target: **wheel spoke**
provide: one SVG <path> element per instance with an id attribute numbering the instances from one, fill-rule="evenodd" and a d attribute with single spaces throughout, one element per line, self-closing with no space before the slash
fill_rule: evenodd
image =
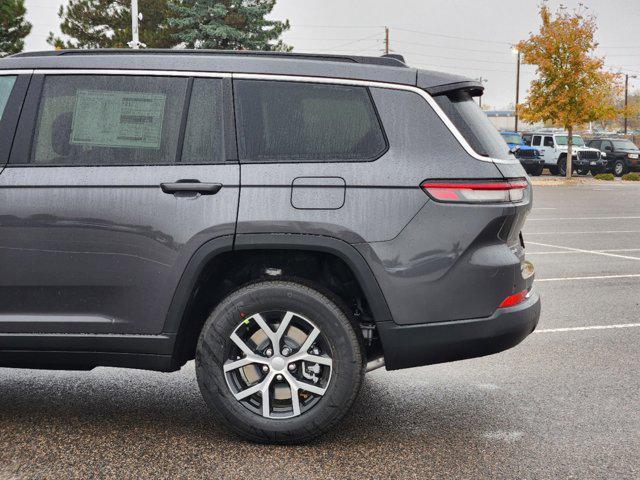
<path id="1" fill-rule="evenodd" d="M 326 392 L 326 388 L 323 388 L 303 382 L 295 378 L 291 375 L 285 372 L 285 377 L 289 383 L 291 387 L 295 387 L 298 390 L 302 390 L 321 396 Z"/>
<path id="2" fill-rule="evenodd" d="M 304 354 L 296 357 L 296 361 L 302 361 L 329 366 L 332 367 L 332 360 L 330 357 L 310 354 Z"/>
<path id="3" fill-rule="evenodd" d="M 251 364 L 255 363 L 264 364 L 268 364 L 268 360 L 253 354 L 250 354 L 243 358 L 239 359 L 235 361 L 228 361 L 224 364 L 223 369 L 224 372 L 228 372 L 245 366 Z"/>
<path id="4" fill-rule="evenodd" d="M 230 338 L 247 357 L 254 356 L 255 356 L 254 352 L 250 349 L 248 345 L 234 332 L 233 332 L 230 337 Z"/>
<path id="5" fill-rule="evenodd" d="M 242 400 L 254 394 L 262 391 L 266 386 L 267 390 L 273 378 L 273 374 L 269 373 L 262 381 L 246 389 L 236 393 L 234 393 L 234 397 L 238 400 Z"/>
<path id="6" fill-rule="evenodd" d="M 280 344 L 283 336 L 287 329 L 294 314 L 288 310 L 282 320 L 275 334 L 276 343 Z"/>
<path id="7" fill-rule="evenodd" d="M 301 412 L 300 407 L 300 402 L 298 392 L 298 388 L 290 383 L 291 398 L 292 406 L 292 412 L 294 416 L 298 416 Z"/>
<path id="8" fill-rule="evenodd" d="M 311 347 L 320 333 L 320 331 L 318 328 L 314 327 L 310 334 L 308 336 L 304 343 L 301 347 L 299 351 L 300 354 L 305 353 L 303 354 L 307 354 L 307 352 Z"/>
<path id="9" fill-rule="evenodd" d="M 280 354 L 279 343 L 277 340 L 275 332 L 271 329 L 264 319 L 260 313 L 251 316 L 261 329 L 267 336 L 271 342 L 273 351 L 273 355 L 276 356 Z"/>
<path id="10" fill-rule="evenodd" d="M 263 416 L 269 418 L 271 409 L 270 406 L 270 388 L 271 380 L 265 384 L 261 390 L 262 394 L 262 412 Z"/>

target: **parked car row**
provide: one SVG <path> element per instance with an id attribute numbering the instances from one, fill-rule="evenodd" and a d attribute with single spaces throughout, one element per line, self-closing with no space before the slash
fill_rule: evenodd
<path id="1" fill-rule="evenodd" d="M 607 173 L 611 172 L 618 177 L 632 171 L 640 171 L 640 149 L 631 140 L 625 139 L 605 137 L 598 137 L 591 139 L 587 142 L 579 135 L 572 135 L 572 169 L 580 175 Z M 513 131 L 500 132 L 508 146 L 511 153 L 519 160 L 523 167 L 530 175 L 537 176 L 541 174 L 544 168 L 548 168 L 551 174 L 564 176 L 566 172 L 566 166 L 568 134 L 564 132 L 538 131 L 521 134 Z"/>

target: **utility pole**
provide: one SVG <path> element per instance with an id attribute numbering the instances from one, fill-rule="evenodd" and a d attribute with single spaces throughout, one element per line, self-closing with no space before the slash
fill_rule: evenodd
<path id="1" fill-rule="evenodd" d="M 520 79 L 520 73 L 521 55 L 520 51 L 514 48 L 513 53 L 517 54 L 516 82 L 515 106 L 515 112 L 514 110 L 515 120 L 515 131 L 518 132 L 518 113 L 517 109 L 519 101 Z"/>
<path id="2" fill-rule="evenodd" d="M 128 45 L 133 49 L 140 49 L 139 28 L 139 21 L 138 0 L 131 0 L 131 9 L 132 31 L 132 40 Z"/>
<path id="3" fill-rule="evenodd" d="M 628 127 L 628 114 L 627 110 L 628 106 L 628 89 L 629 77 L 633 78 L 637 78 L 637 75 L 633 75 L 625 74 L 625 84 L 624 107 L 624 134 L 627 135 Z"/>
<path id="4" fill-rule="evenodd" d="M 385 47 L 384 52 L 385 50 L 385 55 L 387 55 L 390 53 L 390 49 L 389 44 L 390 43 L 389 38 L 389 28 L 385 26 Z"/>

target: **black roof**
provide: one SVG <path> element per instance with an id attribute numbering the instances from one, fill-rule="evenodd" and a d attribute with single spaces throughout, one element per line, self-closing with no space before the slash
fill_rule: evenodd
<path id="1" fill-rule="evenodd" d="M 482 86 L 476 81 L 458 75 L 412 68 L 406 65 L 400 56 L 384 56 L 380 57 L 283 52 L 205 50 L 152 49 L 133 50 L 129 49 L 93 49 L 89 50 L 58 50 L 20 53 L 0 60 L 0 70 L 7 69 L 119 69 L 254 73 L 327 77 L 394 83 L 421 87 L 432 94 L 441 94 L 454 89 L 464 88 L 481 95 Z"/>

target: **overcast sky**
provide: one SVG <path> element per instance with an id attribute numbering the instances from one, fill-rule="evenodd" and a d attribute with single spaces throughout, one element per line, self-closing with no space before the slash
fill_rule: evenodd
<path id="1" fill-rule="evenodd" d="M 499 109 L 514 103 L 516 59 L 509 46 L 526 37 L 531 30 L 536 30 L 539 24 L 537 0 L 279 0 L 271 17 L 281 19 L 288 18 L 293 28 L 283 36 L 286 42 L 295 47 L 295 51 L 371 55 L 383 54 L 384 25 L 390 27 L 390 44 L 393 52 L 403 54 L 409 65 L 487 79 L 483 102 Z M 599 27 L 598 39 L 601 45 L 599 53 L 605 56 L 607 66 L 625 73 L 640 74 L 640 0 L 582 0 L 590 12 L 596 15 Z M 58 31 L 57 9 L 64 0 L 26 0 L 29 21 L 33 24 L 33 32 L 27 39 L 26 50 L 50 49 L 45 40 L 49 31 Z M 534 66 L 522 66 L 521 100 L 535 72 Z M 554 9 L 560 2 L 574 8 L 579 2 L 568 0 L 561 2 L 554 0 L 549 2 Z M 629 81 L 633 87 L 640 87 L 640 79 Z"/>

